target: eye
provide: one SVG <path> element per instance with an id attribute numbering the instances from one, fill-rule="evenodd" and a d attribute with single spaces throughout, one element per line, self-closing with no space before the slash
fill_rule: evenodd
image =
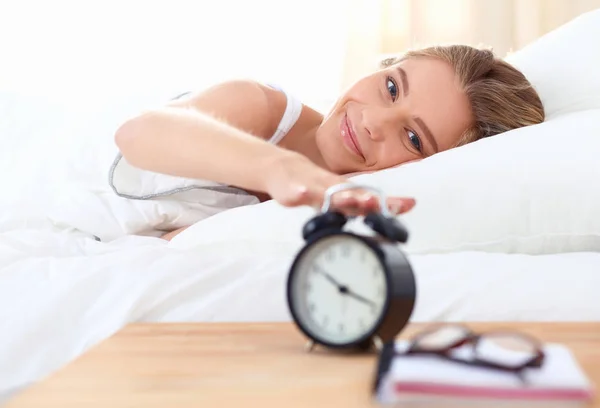
<path id="1" fill-rule="evenodd" d="M 397 100 L 398 92 L 398 88 L 393 78 L 389 77 L 387 77 L 386 82 L 387 89 L 391 96 L 393 101 Z"/>
<path id="2" fill-rule="evenodd" d="M 411 130 L 407 130 L 407 134 L 410 141 L 413 146 L 420 152 L 422 152 L 422 145 L 419 136 Z"/>

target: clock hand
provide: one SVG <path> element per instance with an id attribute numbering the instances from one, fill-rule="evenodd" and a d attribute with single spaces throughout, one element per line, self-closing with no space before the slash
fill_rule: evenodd
<path id="1" fill-rule="evenodd" d="M 339 289 L 339 292 L 345 295 L 349 295 L 357 300 L 372 306 L 376 306 L 375 302 L 372 301 L 350 290 L 347 286 L 343 285 L 333 278 L 332 276 L 317 265 L 314 265 L 314 268 Z"/>
<path id="2" fill-rule="evenodd" d="M 350 296 L 361 302 L 368 304 L 374 307 L 376 306 L 375 302 L 372 301 L 346 288 L 346 290 L 345 292 Z"/>
<path id="3" fill-rule="evenodd" d="M 341 292 L 345 292 L 348 290 L 345 290 L 346 287 L 340 283 L 335 279 L 328 273 L 322 269 L 317 265 L 314 265 L 315 270 L 316 270 L 320 273 L 329 281 L 337 287 L 340 291 Z"/>

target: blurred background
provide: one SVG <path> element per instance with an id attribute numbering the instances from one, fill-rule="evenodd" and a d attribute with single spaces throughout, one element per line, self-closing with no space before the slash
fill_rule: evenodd
<path id="1" fill-rule="evenodd" d="M 0 0 L 0 89 L 30 92 L 67 100 L 83 92 L 100 100 L 114 98 L 115 94 L 155 91 L 176 92 L 205 87 L 216 82 L 235 77 L 252 78 L 280 84 L 308 103 L 324 109 L 333 101 L 339 91 L 361 76 L 375 68 L 382 57 L 414 47 L 436 43 L 462 43 L 491 46 L 500 57 L 521 48 L 542 35 L 584 12 L 600 7 L 600 0 L 228 0 Z"/>

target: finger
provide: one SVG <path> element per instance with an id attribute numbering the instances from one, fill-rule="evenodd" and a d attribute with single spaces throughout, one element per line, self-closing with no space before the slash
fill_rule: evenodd
<path id="1" fill-rule="evenodd" d="M 341 211 L 351 210 L 355 210 L 360 209 L 361 205 L 359 200 L 355 194 L 347 193 L 342 193 L 332 198 L 332 206 L 337 209 Z"/>
<path id="2" fill-rule="evenodd" d="M 379 209 L 379 201 L 377 197 L 369 193 L 363 193 L 358 197 L 361 207 L 365 212 L 376 211 Z"/>
<path id="3" fill-rule="evenodd" d="M 416 204 L 415 198 L 406 198 L 394 197 L 388 199 L 387 203 L 390 210 L 393 214 L 400 214 L 405 213 L 411 210 Z"/>
<path id="4" fill-rule="evenodd" d="M 346 192 L 342 192 L 332 197 L 331 207 L 347 215 L 364 215 L 373 211 L 381 211 L 379 197 L 367 192 L 351 191 Z M 387 199 L 387 205 L 390 212 L 395 215 L 405 213 L 411 210 L 416 204 L 415 198 L 406 197 L 392 197 Z"/>
<path id="5" fill-rule="evenodd" d="M 334 203 L 337 210 L 349 216 L 362 216 L 372 211 L 376 211 L 379 205 L 377 198 L 366 195 L 354 193 L 351 193 L 341 198 Z"/>
<path id="6" fill-rule="evenodd" d="M 375 197 L 368 195 L 355 193 L 352 193 L 342 196 L 332 201 L 332 205 L 337 210 L 345 214 L 345 215 L 356 216 L 364 215 L 372 211 L 376 211 L 379 206 L 378 201 Z"/>
<path id="7" fill-rule="evenodd" d="M 380 212 L 382 208 L 382 204 L 379 199 L 379 197 L 370 193 L 360 193 L 359 200 L 360 204 L 362 213 L 365 214 L 372 212 Z M 397 200 L 391 203 L 396 207 L 402 207 L 406 204 Z M 388 200 L 388 208 L 393 212 L 390 207 L 390 204 Z"/>

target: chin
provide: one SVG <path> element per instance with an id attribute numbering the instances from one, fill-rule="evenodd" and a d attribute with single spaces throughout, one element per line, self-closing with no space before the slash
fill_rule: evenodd
<path id="1" fill-rule="evenodd" d="M 342 175 L 346 175 L 350 174 L 359 173 L 363 171 L 356 166 L 348 163 L 342 163 L 338 162 L 329 166 L 330 170 L 331 171 L 337 174 Z"/>
<path id="2" fill-rule="evenodd" d="M 340 161 L 335 159 L 335 157 L 328 156 L 324 156 L 323 158 L 326 166 L 329 171 L 336 174 L 343 174 L 347 171 L 347 167 L 344 163 L 340 163 Z"/>
<path id="3" fill-rule="evenodd" d="M 337 174 L 342 174 L 360 171 L 359 167 L 350 155 L 342 143 L 340 135 L 336 132 L 337 128 L 337 126 L 327 126 L 330 130 L 317 136 L 316 140 L 318 148 L 321 153 L 324 162 L 328 170 Z M 335 115 L 337 118 L 339 115 Z M 333 123 L 328 124 L 332 125 Z"/>

